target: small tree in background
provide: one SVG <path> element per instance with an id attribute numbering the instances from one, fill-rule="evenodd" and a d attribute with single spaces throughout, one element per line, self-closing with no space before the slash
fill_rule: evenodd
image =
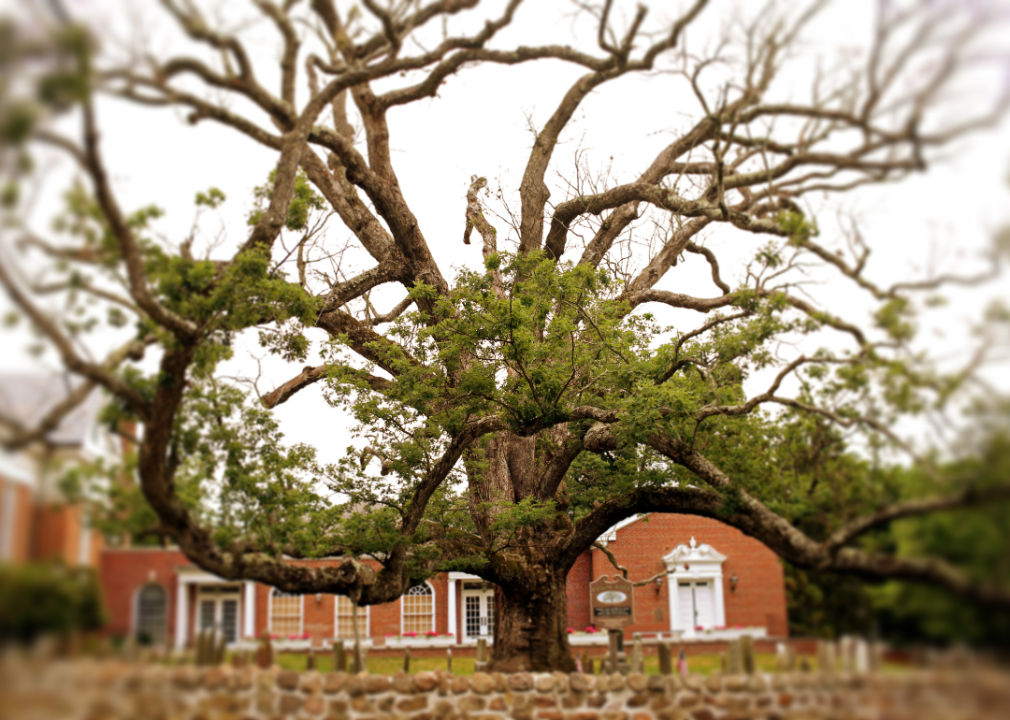
<path id="1" fill-rule="evenodd" d="M 807 94 L 776 84 L 821 4 L 740 21 L 710 55 L 683 53 L 683 35 L 711 11 L 699 0 L 669 20 L 640 6 L 623 15 L 609 2 L 579 4 L 574 45 L 504 46 L 501 31 L 536 13 L 513 0 L 496 16 L 472 0 L 382 3 L 367 0 L 343 13 L 332 0 L 255 4 L 283 44 L 279 61 L 191 4 L 164 0 L 163 6 L 198 54 L 155 57 L 146 49 L 128 64 L 98 53 L 88 27 L 58 11 L 50 31 L 4 28 L 8 82 L 2 102 L 10 227 L 23 252 L 49 261 L 44 282 L 19 273 L 12 253 L 4 252 L 0 282 L 67 369 L 110 396 L 106 419 L 136 443 L 138 487 L 157 520 L 147 531 L 171 540 L 197 565 L 224 578 L 258 580 L 292 593 L 343 593 L 362 605 L 389 602 L 430 573 L 456 568 L 497 585 L 494 669 L 571 669 L 564 579 L 577 558 L 612 524 L 641 512 L 676 512 L 715 518 L 755 537 L 796 567 L 930 583 L 972 603 L 1007 610 L 1010 590 L 996 578 L 977 578 L 950 563 L 875 547 L 876 531 L 899 519 L 1008 497 L 1006 479 L 971 471 L 946 472 L 899 432 L 899 420 L 933 409 L 958 408 L 980 361 L 946 375 L 915 344 L 915 315 L 943 282 L 981 282 L 995 274 L 998 255 L 978 278 L 931 277 L 877 284 L 865 274 L 870 250 L 853 234 L 847 247 L 822 238 L 803 201 L 922 172 L 933 155 L 969 130 L 995 121 L 1003 107 L 953 121 L 940 109 L 986 23 L 984 12 L 881 5 L 873 47 L 858 66 L 819 76 Z M 511 236 L 500 239 L 476 174 L 467 192 L 463 244 L 479 236 L 484 267 L 446 278 L 396 177 L 387 113 L 432 97 L 457 74 L 483 64 L 509 66 L 550 59 L 581 70 L 536 135 L 515 197 L 500 195 Z M 255 196 L 248 234 L 233 250 L 157 239 L 157 208 L 124 209 L 106 163 L 94 103 L 105 95 L 145 105 L 185 110 L 191 123 L 215 123 L 277 153 L 276 168 Z M 560 140 L 585 98 L 630 75 L 662 72 L 695 91 L 694 119 L 633 178 L 571 172 L 552 193 L 547 180 Z M 271 410 L 309 389 L 325 391 L 335 411 L 356 420 L 360 442 L 339 463 L 324 467 L 306 445 L 285 445 Z M 18 184 L 29 177 L 34 144 L 58 148 L 76 161 L 87 182 L 71 186 L 51 238 L 18 221 Z M 262 396 L 221 369 L 249 334 L 292 367 L 290 377 Z M 861 322 L 802 284 L 815 265 L 876 305 L 872 322 Z M 703 240 L 718 228 L 734 254 L 752 258 L 739 278 L 724 277 L 719 257 Z M 934 482 L 913 490 L 896 481 L 892 450 L 906 451 Z M 686 260 L 712 277 L 709 294 L 678 293 L 676 266 Z M 118 330 L 123 343 L 93 360 L 76 340 L 95 328 Z M 347 227 L 362 268 L 351 272 L 326 222 L 331 216 Z M 996 393 L 974 411 L 994 420 L 993 430 L 962 452 L 981 451 L 1004 430 Z M 80 138 L 59 132 L 52 119 L 70 110 L 81 120 Z M 291 565 L 284 557 L 345 557 L 332 569 Z M 401 287 L 402 299 L 383 313 L 375 307 L 385 286 Z M 39 295 L 65 298 L 65 316 L 44 311 Z M 206 211 L 225 200 L 213 189 L 196 197 Z M 452 35 L 450 25 L 476 18 L 478 31 Z M 263 65 L 276 65 L 277 87 L 264 85 Z M 38 429 L 27 428 L 6 446 L 25 444 Z M 670 309 L 699 313 L 690 325 Z"/>

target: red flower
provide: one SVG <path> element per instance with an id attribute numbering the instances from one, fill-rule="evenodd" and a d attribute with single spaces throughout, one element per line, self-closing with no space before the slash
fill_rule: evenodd
<path id="1" fill-rule="evenodd" d="M 594 626 L 590 625 L 585 630 L 585 632 L 592 634 L 597 632 L 596 628 Z"/>
<path id="2" fill-rule="evenodd" d="M 573 628 L 569 627 L 565 631 L 569 634 L 571 634 L 575 632 Z"/>

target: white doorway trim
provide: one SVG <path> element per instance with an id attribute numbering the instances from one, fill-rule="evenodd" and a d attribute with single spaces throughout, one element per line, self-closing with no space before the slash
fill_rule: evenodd
<path id="1" fill-rule="evenodd" d="M 184 567 L 177 570 L 175 614 L 175 648 L 180 650 L 185 648 L 189 636 L 190 586 L 195 585 L 226 584 L 231 585 L 236 583 L 192 567 Z M 255 582 L 242 582 L 239 594 L 245 593 L 245 603 L 239 602 L 238 641 L 242 640 L 243 630 L 247 636 L 252 635 L 255 619 Z M 198 592 L 194 608 L 194 612 L 198 612 L 199 606 Z"/>
<path id="2" fill-rule="evenodd" d="M 495 595 L 493 585 L 477 578 L 468 582 L 481 582 L 489 587 L 483 588 L 467 588 L 465 580 L 461 589 L 462 620 L 460 642 L 473 644 L 483 637 L 489 644 L 493 641 L 495 616 Z M 478 634 L 470 635 L 467 628 L 468 602 L 471 598 L 475 600 L 472 604 L 477 611 L 478 625 Z"/>
<path id="3" fill-rule="evenodd" d="M 672 631 L 680 631 L 686 639 L 696 637 L 695 624 L 680 616 L 679 581 L 706 582 L 712 585 L 714 597 L 714 606 L 712 614 L 712 627 L 720 627 L 725 625 L 725 614 L 722 565 L 727 558 L 706 544 L 698 545 L 693 536 L 689 545 L 680 545 L 662 559 L 667 569 L 670 626 Z"/>
<path id="4" fill-rule="evenodd" d="M 449 631 L 452 635 L 456 644 L 462 643 L 463 631 L 457 617 L 457 604 L 458 582 L 462 580 L 482 580 L 477 576 L 462 572 L 448 572 L 448 590 L 447 594 L 448 616 L 448 621 Z"/>
<path id="5" fill-rule="evenodd" d="M 232 645 L 241 641 L 243 628 L 242 586 L 231 583 L 205 583 L 200 585 L 196 594 L 195 610 L 196 628 L 197 632 L 208 629 L 212 629 L 216 632 L 224 633 L 225 602 L 234 602 L 234 639 L 227 644 Z M 205 603 L 211 603 L 213 607 L 212 627 L 202 627 L 203 617 L 203 607 Z"/>

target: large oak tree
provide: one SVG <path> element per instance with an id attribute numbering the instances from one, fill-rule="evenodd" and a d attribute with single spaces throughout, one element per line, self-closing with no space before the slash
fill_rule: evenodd
<path id="1" fill-rule="evenodd" d="M 938 149 L 999 118 L 1003 106 L 949 113 L 945 104 L 989 19 L 979 8 L 881 3 L 871 46 L 861 60 L 818 74 L 803 93 L 779 85 L 821 3 L 763 10 L 731 23 L 706 55 L 684 50 L 685 36 L 706 19 L 731 12 L 700 0 L 650 9 L 611 2 L 573 4 L 575 36 L 546 45 L 507 45 L 499 36 L 542 11 L 513 0 L 488 9 L 476 0 L 253 1 L 253 11 L 277 33 L 280 57 L 245 39 L 250 23 L 226 23 L 189 0 L 162 0 L 164 16 L 184 32 L 192 51 L 160 58 L 144 47 L 126 64 L 101 51 L 86 23 L 52 2 L 51 25 L 4 25 L 3 151 L 9 224 L 22 253 L 49 260 L 43 277 L 19 271 L 13 248 L 5 248 L 0 277 L 14 303 L 82 383 L 39 424 L 5 441 L 8 449 L 30 444 L 97 387 L 111 398 L 104 419 L 137 445 L 136 475 L 152 533 L 173 541 L 197 565 L 224 578 L 258 580 L 292 593 L 344 593 L 363 605 L 390 602 L 433 571 L 464 569 L 497 585 L 494 666 L 499 669 L 570 669 L 565 592 L 566 572 L 609 526 L 639 513 L 674 512 L 715 518 L 745 532 L 797 567 L 933 583 L 968 601 L 1007 610 L 1010 590 L 934 558 L 900 556 L 873 547 L 873 531 L 905 517 L 1008 497 L 1010 489 L 984 460 L 950 475 L 897 431 L 900 418 L 956 403 L 984 354 L 959 371 L 943 375 L 914 341 L 916 298 L 950 282 L 982 282 L 999 263 L 976 278 L 930 277 L 879 285 L 866 276 L 869 249 L 854 233 L 846 250 L 821 236 L 807 201 L 923 172 Z M 429 99 L 461 73 L 529 63 L 575 66 L 580 73 L 535 132 L 519 185 L 486 198 L 487 179 L 474 174 L 459 217 L 461 250 L 479 237 L 484 266 L 446 277 L 397 177 L 387 116 Z M 277 154 L 275 168 L 255 194 L 247 235 L 229 251 L 156 236 L 157 209 L 122 207 L 95 108 L 109 96 L 152 108 L 184 109 L 192 124 L 217 124 Z M 692 119 L 634 176 L 586 171 L 595 165 L 563 158 L 558 147 L 588 95 L 647 73 L 658 104 L 663 81 L 692 89 Z M 339 463 L 325 465 L 305 445 L 286 445 L 270 410 L 307 392 L 324 392 L 335 412 L 355 419 L 359 440 Z M 30 157 L 42 145 L 70 156 L 86 180 L 71 187 L 51 235 L 19 219 L 17 189 L 31 179 Z M 261 395 L 221 369 L 257 332 L 260 343 L 292 366 L 289 378 Z M 876 306 L 869 322 L 803 282 L 812 266 Z M 896 450 L 934 480 L 912 497 L 895 478 Z M 84 332 L 112 327 L 124 341 L 99 360 L 85 353 Z M 679 292 L 678 271 L 705 266 L 712 291 L 697 296 Z M 715 232 L 723 258 L 751 258 L 740 278 L 729 278 L 706 240 Z M 343 557 L 333 568 L 299 567 L 284 558 Z M 210 211 L 225 199 L 214 189 L 198 195 L 197 204 Z M 61 316 L 46 301 L 65 297 Z M 477 30 L 453 35 L 457 21 Z"/>

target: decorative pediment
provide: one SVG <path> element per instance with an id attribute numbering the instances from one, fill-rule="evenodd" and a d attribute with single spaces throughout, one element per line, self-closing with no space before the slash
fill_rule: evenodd
<path id="1" fill-rule="evenodd" d="M 698 544 L 693 536 L 689 545 L 681 544 L 662 559 L 668 568 L 687 566 L 687 568 L 700 565 L 705 566 L 720 565 L 728 558 L 707 544 Z"/>

